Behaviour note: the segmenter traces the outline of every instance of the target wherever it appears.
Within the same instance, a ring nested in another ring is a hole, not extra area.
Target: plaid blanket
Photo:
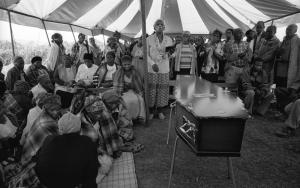
[[[124,76],[124,70],[125,69],[121,68],[115,73],[113,81],[113,87],[114,91],[118,93],[120,95],[124,92],[126,88],[125,89]],[[139,94],[142,93],[143,89],[143,85],[141,77],[138,71],[137,71],[133,66],[131,70],[132,80],[132,88],[135,92]]]
[[[3,104],[11,113],[16,115],[23,112],[21,111],[23,110],[12,95],[11,93],[7,92],[6,92],[4,96]]]
[[[92,125],[95,125],[97,121],[99,124],[99,128],[93,127],[97,129],[98,129],[100,138],[100,140],[102,140],[104,148],[103,148],[109,155],[113,156],[115,152],[119,151],[120,146],[122,145],[122,141],[118,133],[118,129],[111,115],[107,109],[105,105],[100,98],[95,96],[91,96],[88,100],[90,100],[90,104],[87,105],[83,111],[85,117],[87,121],[88,122]],[[90,134],[87,128],[85,134],[94,135],[94,130],[90,130]]]
[[[36,155],[37,151],[39,150],[43,143],[43,142],[47,136],[60,133],[58,131],[58,127],[57,122],[50,117],[45,111],[42,111],[40,115],[34,122],[28,134],[24,145],[22,158],[21,160],[23,164],[24,164],[30,161],[32,157]]]

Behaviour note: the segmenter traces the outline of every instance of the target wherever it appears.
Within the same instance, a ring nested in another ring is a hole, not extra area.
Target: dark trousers
[[[290,88],[279,87],[275,89],[275,93],[277,101],[277,105],[278,109],[282,112],[284,112],[284,110],[285,106],[292,102],[295,98],[297,90]]]
[[[57,90],[56,93],[58,95],[61,97],[61,104],[63,105],[61,105],[63,109],[68,108],[70,107],[74,94],[72,93],[67,92],[59,90]]]
[[[218,82],[218,74],[212,73],[207,74],[202,72],[201,75],[202,78],[211,82],[216,82],[214,83]]]

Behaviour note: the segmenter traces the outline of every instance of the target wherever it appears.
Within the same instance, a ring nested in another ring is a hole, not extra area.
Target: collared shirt
[[[30,130],[29,131],[24,143],[22,159],[22,164],[24,164],[31,160],[32,157],[36,155],[37,151],[39,150],[47,136],[51,135],[55,135],[59,134],[57,122],[44,111],[42,111],[38,118],[35,120]]]
[[[148,72],[151,73],[155,73],[152,68],[153,63],[154,64],[157,64],[159,69],[158,73],[169,73],[169,60],[168,55],[165,50],[167,48],[165,47],[172,46],[173,44],[173,42],[171,38],[165,35],[163,35],[163,39],[162,42],[159,42],[159,40],[156,35],[157,34],[152,34],[154,35],[150,35],[147,39],[147,41],[148,49],[147,47],[148,53]]]
[[[226,50],[228,62],[229,62],[234,66],[239,67],[243,67],[248,63],[247,60],[246,60],[236,57],[238,54],[246,52],[246,57],[247,55],[247,53],[251,52],[249,48],[248,42],[242,41],[239,43],[234,42],[225,46],[228,48]]]
[[[81,64],[78,69],[78,71],[76,75],[75,81],[78,82],[79,80],[83,80],[85,83],[85,84],[89,85],[92,84],[93,80],[93,77],[96,72],[98,68],[98,66],[94,64],[89,68],[85,65],[87,64]]]

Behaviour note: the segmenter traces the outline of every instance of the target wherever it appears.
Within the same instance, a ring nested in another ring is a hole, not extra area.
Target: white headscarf
[[[71,113],[72,112],[68,112],[65,114],[59,119],[58,124],[59,132],[62,134],[67,134],[72,133],[79,132],[81,128],[81,119],[77,116]]]

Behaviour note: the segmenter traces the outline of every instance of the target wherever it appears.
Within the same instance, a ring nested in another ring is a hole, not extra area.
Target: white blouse
[[[159,69],[158,73],[169,73],[169,59],[168,55],[165,50],[167,48],[165,47],[172,46],[173,44],[173,42],[171,38],[165,35],[163,35],[163,41],[160,43],[158,38],[157,38],[156,34],[152,34],[154,35],[150,35],[147,39],[147,43],[148,47],[147,49],[148,57],[148,72],[151,73],[155,73],[152,68],[153,63],[154,64],[157,64]]]

